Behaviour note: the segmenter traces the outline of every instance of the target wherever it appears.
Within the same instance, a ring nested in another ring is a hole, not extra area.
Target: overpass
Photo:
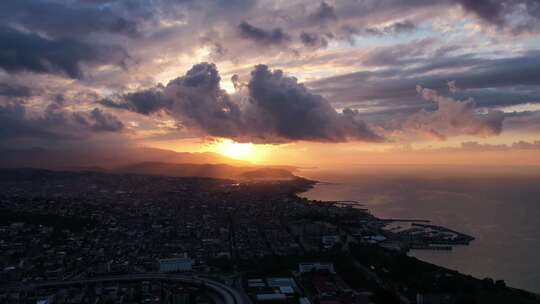
[[[145,274],[136,274],[113,276],[108,276],[66,281],[27,282],[9,286],[3,286],[0,288],[15,289],[50,288],[77,285],[93,284],[97,283],[116,282],[145,281],[151,280],[168,281],[173,281],[192,285],[203,286],[210,289],[215,292],[221,297],[225,304],[246,304],[241,294],[235,289],[229,286],[211,279],[195,275],[152,273]]]

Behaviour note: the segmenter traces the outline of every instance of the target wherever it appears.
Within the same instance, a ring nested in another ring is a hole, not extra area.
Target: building
[[[266,285],[263,280],[264,279],[249,279],[247,283],[249,288],[261,288],[266,287]]]
[[[284,289],[288,291],[292,289],[293,291],[297,289],[297,286],[293,278],[280,277],[277,277],[273,278],[268,278],[267,281],[267,285],[270,287],[277,288],[279,289],[283,287],[287,287]]]
[[[322,243],[326,249],[332,248],[334,246],[340,241],[340,236],[338,235],[323,235],[321,239]]]
[[[286,300],[286,296],[285,294],[277,293],[269,293],[265,294],[258,294],[256,295],[256,299],[259,301],[275,301]]]
[[[299,304],[311,304],[310,300],[306,297],[303,297],[299,298]]]
[[[179,258],[173,258],[163,259],[159,260],[159,271],[162,272],[168,272],[187,271],[191,271],[193,266],[193,261],[190,259],[186,257],[181,257]]]
[[[327,271],[330,273],[335,273],[334,266],[332,263],[323,263],[317,262],[315,263],[303,263],[299,264],[299,272],[302,273],[306,273],[314,271]]]

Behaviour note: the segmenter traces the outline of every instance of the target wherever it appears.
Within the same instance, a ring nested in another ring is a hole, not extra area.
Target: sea
[[[344,168],[322,169],[313,168],[303,169],[298,174],[320,182],[311,189],[299,195],[314,200],[353,200],[361,202],[374,215],[380,218],[403,218],[426,219],[437,225],[441,225],[473,236],[477,238],[468,246],[457,246],[450,251],[413,250],[408,254],[422,260],[480,278],[488,277],[497,280],[503,280],[509,286],[540,293],[540,167],[502,167],[387,165],[351,165]]]

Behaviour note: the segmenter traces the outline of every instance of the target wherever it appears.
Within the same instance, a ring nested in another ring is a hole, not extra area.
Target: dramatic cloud
[[[0,104],[0,140],[5,141],[15,139],[23,139],[28,138],[33,139],[66,140],[83,139],[89,137],[91,133],[110,132],[120,132],[124,127],[123,123],[114,116],[96,108],[90,111],[79,111],[71,112],[65,109],[62,98],[58,98],[47,106],[43,113],[30,113],[27,108],[21,102],[11,102]]]
[[[158,87],[156,88],[150,89],[138,92],[130,93],[126,94],[122,97],[126,102],[121,103],[117,103],[109,99],[105,99],[100,102],[104,105],[113,108],[126,109],[137,113],[144,114],[151,114],[155,112],[159,111],[165,108],[170,108],[171,104],[171,100],[166,98],[163,94],[163,87]]]
[[[300,35],[300,39],[303,44],[308,47],[325,47],[329,44],[326,38],[319,35],[315,33],[311,33],[303,32]]]
[[[267,45],[276,44],[281,44],[286,42],[290,40],[290,37],[279,28],[275,28],[270,30],[263,29],[252,25],[246,22],[242,22],[238,27],[240,32],[240,35],[245,38],[250,39],[258,43]]]
[[[33,34],[26,33],[10,28],[0,26],[0,40],[2,43],[0,46],[0,67],[8,72],[29,71],[43,73],[64,74],[73,78],[81,78],[83,75],[81,68],[81,64],[110,63],[121,65],[128,55],[120,49],[113,47],[88,45],[71,39],[52,40]]]
[[[492,23],[498,24],[502,24],[504,22],[503,18],[503,14],[505,3],[510,1],[492,0],[457,0],[456,2],[460,3],[464,9],[472,11],[476,14],[483,19]]]
[[[92,131],[99,132],[117,132],[123,129],[124,126],[122,122],[118,120],[115,116],[104,112],[100,108],[95,108],[89,112],[78,112],[72,113],[72,119],[78,124],[87,128]]]
[[[325,95],[336,104],[361,109],[369,115],[372,111],[366,111],[375,107],[379,110],[395,111],[397,108],[415,110],[426,105],[425,101],[419,101],[415,89],[417,83],[441,92],[451,89],[449,82],[459,85],[453,93],[457,99],[473,97],[477,106],[490,108],[510,105],[540,102],[540,70],[536,68],[540,63],[540,53],[531,51],[503,58],[483,58],[470,54],[440,54],[437,40],[426,39],[406,44],[395,45],[390,47],[378,47],[364,54],[356,60],[364,65],[377,68],[377,70],[365,70],[322,79],[307,83],[317,93]],[[357,63],[344,57],[342,65],[346,67]],[[333,58],[337,64],[341,58]]]
[[[138,92],[124,95],[121,101],[114,102],[109,100],[102,101],[103,105],[127,109],[143,114],[149,114],[162,109],[180,121],[184,126],[202,131],[211,136],[227,137],[240,141],[247,141],[265,143],[275,143],[302,140],[340,142],[349,140],[372,141],[382,141],[381,137],[372,132],[359,118],[357,112],[347,109],[339,114],[322,96],[311,93],[293,77],[286,77],[281,70],[271,71],[266,65],[258,65],[251,73],[251,79],[248,84],[248,102],[243,103],[234,102],[226,92],[220,88],[220,77],[214,64],[202,63],[194,66],[183,76],[171,81],[163,88],[155,88],[150,91]]]
[[[185,75],[169,82],[165,89],[165,95],[172,100],[171,107],[171,114],[180,120],[182,124],[188,127],[202,130],[213,136],[233,137],[237,137],[241,136],[243,132],[249,132],[244,127],[239,107],[231,101],[229,96],[225,91],[220,88],[220,76],[214,64],[202,63],[193,66]]]
[[[279,70],[272,72],[264,65],[258,65],[251,73],[252,78],[248,85],[251,100],[257,113],[257,119],[272,127],[279,137],[284,137],[294,140],[345,141],[349,139],[355,139],[367,141],[380,141],[382,138],[373,133],[364,123],[357,119],[357,113],[348,109],[339,114],[322,96],[310,93],[303,85],[297,82],[296,78],[284,76],[283,72]]]
[[[458,3],[466,10],[475,13],[478,17],[487,22],[495,25],[501,28],[504,27],[510,27],[514,33],[520,33],[524,31],[538,31],[540,24],[540,3],[536,0],[454,0]],[[512,15],[517,15],[522,16],[519,18],[512,18]]]
[[[0,96],[13,97],[27,97],[31,95],[31,89],[25,86],[19,85],[18,84],[2,83],[0,81]]]
[[[493,110],[489,111],[485,114],[480,114],[475,111],[475,104],[473,100],[458,101],[448,97],[440,96],[436,91],[418,86],[417,91],[425,100],[434,102],[438,108],[433,111],[429,111],[423,110],[409,117],[405,123],[405,128],[417,131],[432,138],[443,140],[448,136],[467,134],[468,135],[476,135],[484,137],[500,134],[504,117],[502,112]]]
[[[122,96],[120,101],[113,101],[106,99],[100,103],[106,106],[130,110],[142,114],[148,115],[162,110],[175,118],[184,126],[193,129],[198,130],[213,136],[240,138],[249,130],[244,124],[242,114],[238,106],[230,100],[229,95],[220,88],[220,77],[214,64],[202,63],[193,66],[185,75],[171,81],[164,87],[158,87],[139,92],[129,93]]]
[[[113,11],[110,6],[99,6],[98,1],[89,1],[89,4],[95,5],[77,5],[76,3],[62,4],[61,2],[40,0],[22,0],[18,1],[0,1],[0,23],[18,26],[31,31],[38,31],[53,37],[66,37],[79,38],[80,35],[87,35],[90,33],[102,32],[133,36],[137,35],[137,23],[133,20],[128,20],[120,15],[120,12]]]
[[[335,8],[324,1],[323,1],[315,12],[310,16],[312,20],[316,21],[317,22],[323,22],[333,21],[337,20],[337,16],[335,10]]]
[[[132,1],[104,0],[21,0],[0,2],[0,101],[5,125],[9,120],[19,128],[21,136],[43,132],[43,137],[72,138],[84,137],[96,132],[110,132],[122,128],[120,120],[125,121],[136,140],[154,140],[157,135],[169,138],[206,136],[227,137],[242,141],[264,142],[317,141],[380,141],[383,135],[393,140],[388,130],[408,130],[417,135],[429,134],[439,139],[460,134],[488,135],[500,132],[501,113],[493,110],[505,110],[504,131],[532,134],[540,129],[540,68],[540,54],[537,41],[540,30],[540,3],[536,0],[407,0],[373,1],[343,0],[338,1],[174,0]],[[416,84],[450,95],[452,102],[418,98]],[[50,114],[50,99],[59,93],[73,101]],[[215,66],[206,64],[193,66],[194,62],[216,62],[222,75],[232,80],[222,82]],[[104,106],[110,107],[118,119],[98,110]],[[93,112],[93,102],[98,98],[102,106]],[[189,73],[169,82],[178,71]],[[249,68],[263,62],[277,70],[258,65],[254,71]],[[85,94],[94,95],[89,98],[75,98]],[[297,76],[305,85],[290,76]],[[287,70],[287,76],[277,69]]]

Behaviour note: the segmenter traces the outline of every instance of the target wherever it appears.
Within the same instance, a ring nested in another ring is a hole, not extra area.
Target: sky
[[[540,165],[540,3],[536,0],[239,0],[6,0],[0,2],[0,151],[21,151],[37,149],[110,151],[116,147],[150,147],[183,152],[213,152],[259,164],[287,164],[305,166],[360,164],[433,164]]]

